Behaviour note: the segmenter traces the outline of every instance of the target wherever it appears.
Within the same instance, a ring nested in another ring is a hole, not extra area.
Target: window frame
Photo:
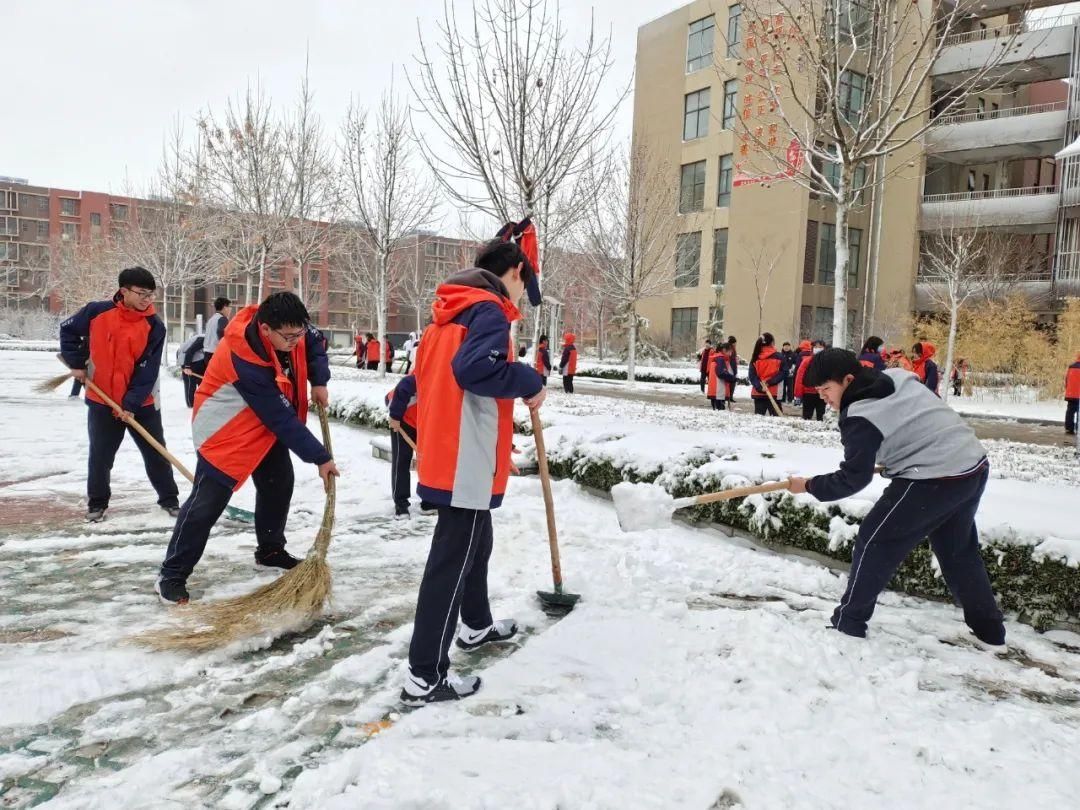
[[[698,230],[676,234],[674,288],[679,289],[686,289],[699,287],[701,282],[701,243],[702,232]]]
[[[717,202],[717,207],[730,207],[733,184],[734,167],[733,154],[729,154],[721,155],[719,160]]]
[[[686,58],[686,73],[689,74],[705,68],[712,64],[713,60],[715,37],[715,15],[711,14],[692,22],[688,24]],[[699,52],[692,56],[691,49],[697,43]],[[704,50],[704,45],[708,45],[708,51]]]
[[[725,130],[732,130],[736,121],[738,113],[738,100],[739,88],[737,79],[729,79],[724,82],[723,87],[723,99],[721,121],[721,128]]]
[[[704,199],[705,183],[707,175],[707,160],[700,160],[680,166],[680,176],[678,210],[678,214],[686,214],[704,211]],[[687,171],[694,172],[688,187],[687,183]],[[689,202],[686,201],[689,195]],[[700,196],[698,192],[700,188]]]
[[[684,95],[684,105],[683,140],[685,142],[699,139],[707,136],[709,129],[709,119],[711,99],[711,87],[707,86]],[[691,118],[693,122],[693,133],[689,133]],[[691,103],[698,105],[691,110]],[[704,106],[700,103],[704,97]]]
[[[716,286],[722,286],[726,284],[726,269],[728,256],[729,240],[729,228],[714,228],[713,237],[712,285]],[[723,250],[719,251],[719,246],[722,240]],[[723,262],[718,262],[719,256],[723,256]]]
[[[737,2],[728,7],[727,36],[727,43],[726,56],[729,58],[739,58],[739,46],[741,43],[741,26],[742,6],[741,2]]]

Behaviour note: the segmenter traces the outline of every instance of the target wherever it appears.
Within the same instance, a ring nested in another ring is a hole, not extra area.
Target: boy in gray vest
[[[807,492],[821,501],[836,501],[860,491],[870,483],[877,463],[884,466],[883,476],[893,480],[864,519],[857,536],[846,590],[831,619],[833,627],[848,635],[864,637],[878,597],[908,554],[927,538],[949,589],[964,611],[964,620],[981,643],[993,646],[1005,645],[1005,629],[980,552],[975,517],[990,469],[985,451],[969,426],[910,372],[895,368],[881,372],[861,366],[853,351],[828,348],[812,358],[805,374],[805,385],[816,387],[829,406],[838,412],[844,459],[835,473],[808,478],[791,478],[790,489],[796,493]]]
[[[203,349],[205,356],[207,366],[219,342],[223,336],[231,313],[231,301],[225,297],[217,297],[214,302],[215,314],[209,318],[206,324]]]

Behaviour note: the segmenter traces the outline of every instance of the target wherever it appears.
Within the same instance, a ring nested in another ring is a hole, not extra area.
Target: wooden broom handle
[[[771,392],[768,385],[763,382],[763,390],[768,398],[774,412],[778,416],[782,417],[783,414]]]
[[[194,478],[190,471],[143,427],[132,417],[121,416],[122,421],[134,428],[151,446],[171,463],[189,482],[194,483]],[[90,378],[86,377],[84,381],[86,387],[98,396],[117,413],[123,415],[124,409],[114,401],[97,386]]]
[[[562,583],[561,568],[554,509],[550,481],[550,477],[541,421],[537,409],[530,409],[531,420],[542,488],[545,505],[553,581],[555,588],[561,588]]]
[[[698,505],[729,500],[747,496],[789,489],[789,480],[758,485],[734,488],[701,495],[695,498],[694,503]]]
[[[418,451],[416,443],[408,435],[400,425],[395,430],[414,452],[418,456]]]

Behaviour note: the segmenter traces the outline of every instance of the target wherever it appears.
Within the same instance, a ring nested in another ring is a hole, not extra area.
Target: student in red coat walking
[[[1077,428],[1077,419],[1080,408],[1080,352],[1078,352],[1074,363],[1069,366],[1066,373],[1065,394],[1067,405],[1065,423],[1065,429],[1068,434],[1075,435]]]

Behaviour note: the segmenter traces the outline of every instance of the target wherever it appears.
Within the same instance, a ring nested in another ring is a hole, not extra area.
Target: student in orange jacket
[[[380,344],[373,333],[366,333],[365,338],[366,366],[368,370],[377,370],[380,358]]]
[[[294,484],[290,450],[306,462],[316,465],[324,482],[339,473],[328,451],[306,426],[309,381],[313,400],[324,407],[328,402],[327,383],[330,375],[324,336],[310,324],[308,312],[299,298],[291,292],[276,292],[257,306],[246,307],[231,320],[196,393],[191,433],[198,457],[192,492],[180,511],[155,588],[164,603],[185,604],[189,598],[185,583],[203,554],[211,530],[235,492],[250,476],[256,487],[255,526],[255,562],[261,566],[290,569],[300,562],[285,550],[285,530]]]
[[[394,347],[388,335],[385,339],[384,352],[384,358],[386,371],[391,372],[395,353]]]
[[[140,266],[122,270],[118,279],[119,289],[109,301],[90,302],[60,325],[61,355],[77,383],[89,379],[164,446],[165,443],[158,394],[158,377],[165,338],[165,327],[154,311],[153,300],[156,283],[151,273]],[[178,491],[170,464],[93,391],[88,389],[85,398],[88,410],[89,452],[87,489],[88,503],[87,520],[94,523],[103,520],[111,498],[110,477],[115,457],[126,431],[130,433],[142,456],[148,477],[158,496],[158,504],[172,516],[178,513]]]
[[[560,373],[562,376],[564,393],[574,394],[573,378],[576,372],[578,353],[575,343],[576,336],[572,333],[568,332],[564,334],[562,355],[560,362]]]
[[[385,400],[389,408],[389,425],[391,437],[391,494],[395,504],[395,518],[404,519],[410,516],[411,471],[414,453],[412,447],[403,439],[402,432],[416,444],[417,438],[417,388],[415,375],[409,374],[404,376],[386,396]],[[436,507],[421,500],[420,509],[423,515],[433,514]]]
[[[781,355],[777,352],[773,335],[767,332],[761,335],[755,343],[749,366],[749,379],[756,415],[776,415],[765,391],[767,386],[778,408],[782,408],[778,401],[779,385],[787,374],[786,365]]]
[[[924,385],[936,394],[938,393],[939,374],[937,365],[931,358],[935,355],[936,349],[934,345],[926,341],[922,341],[914,344],[912,348],[913,359],[911,363],[912,371],[917,375]]]
[[[725,410],[727,402],[733,391],[737,374],[737,367],[734,357],[734,353],[729,344],[724,343],[716,349],[710,351],[706,392],[713,410]]]
[[[1065,397],[1067,404],[1065,422],[1065,432],[1071,435],[1075,435],[1078,424],[1078,410],[1080,410],[1080,352],[1078,352],[1074,363],[1068,367],[1065,382]]]
[[[547,335],[541,335],[539,338],[534,360],[534,368],[541,376],[546,387],[547,380],[550,375],[552,370],[549,347],[549,340]]]
[[[465,698],[480,689],[479,677],[449,678],[449,646],[457,632],[457,646],[467,651],[511,638],[518,630],[514,620],[493,620],[488,599],[487,572],[493,541],[491,510],[501,505],[511,467],[514,400],[520,398],[534,411],[542,405],[547,391],[537,370],[515,360],[509,325],[521,317],[517,303],[526,290],[534,307],[542,302],[535,272],[535,232],[529,220],[508,226],[476,256],[475,267],[450,277],[436,291],[432,323],[426,331],[415,362],[418,397],[418,495],[438,508],[439,515],[418,595],[414,630],[409,649],[409,669],[400,698],[409,706]]]

